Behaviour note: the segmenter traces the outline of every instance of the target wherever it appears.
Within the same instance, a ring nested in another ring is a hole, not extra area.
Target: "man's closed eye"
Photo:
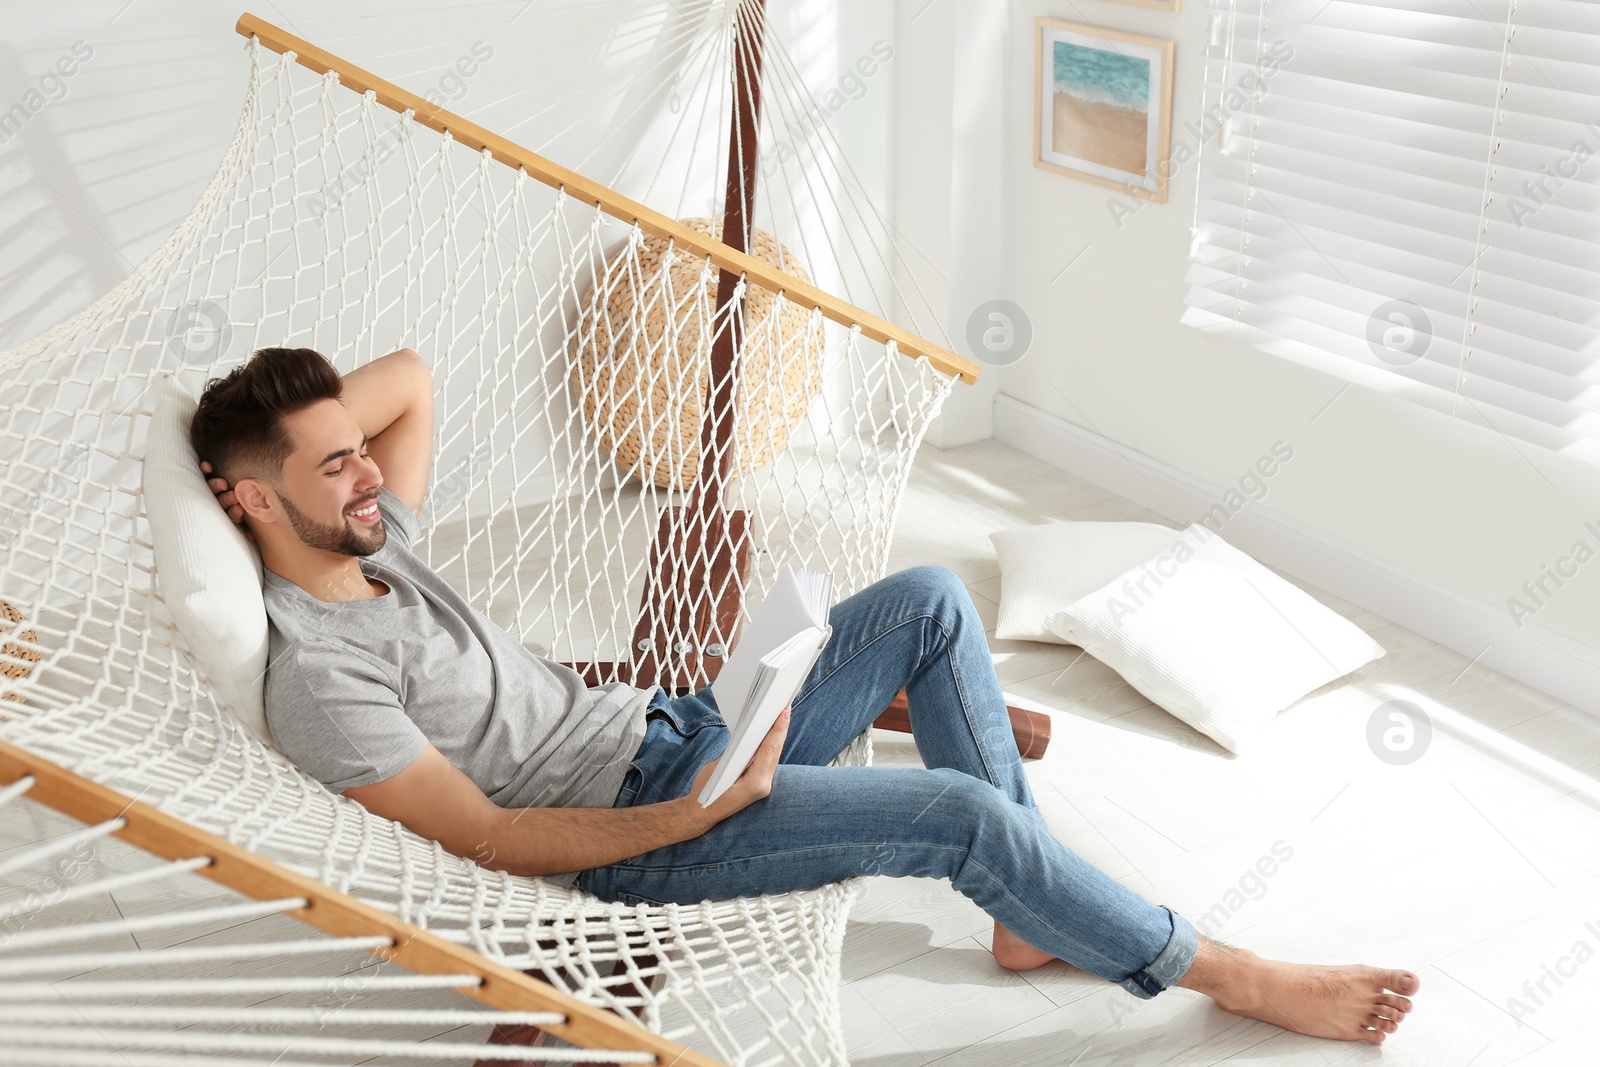
[[[340,466],[326,473],[325,476],[330,477],[336,477],[342,474],[343,469],[342,464]],[[368,454],[363,453],[360,458],[365,460],[370,458]]]

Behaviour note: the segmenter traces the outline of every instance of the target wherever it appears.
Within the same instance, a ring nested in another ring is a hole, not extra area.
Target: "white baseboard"
[[[1530,618],[1517,627],[1505,606],[1442,585],[1376,557],[1259,502],[1251,502],[1229,518],[1224,530],[1227,540],[1259,560],[1575,706],[1600,716],[1600,652]],[[1002,393],[995,399],[995,439],[1159,513],[1181,526],[1195,521],[1228,491]]]

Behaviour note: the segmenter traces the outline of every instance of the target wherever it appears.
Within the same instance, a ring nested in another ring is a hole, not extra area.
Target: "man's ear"
[[[252,477],[247,477],[239,480],[234,486],[235,501],[243,508],[246,517],[252,525],[259,523],[274,523],[279,521],[281,513],[278,507],[277,495],[269,485],[260,479]]]

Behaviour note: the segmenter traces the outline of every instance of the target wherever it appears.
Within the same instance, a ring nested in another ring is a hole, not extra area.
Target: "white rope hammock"
[[[676,588],[669,578],[687,565],[712,573],[719,545],[681,535],[671,520],[700,498],[656,472],[695,468],[698,417],[713,344],[729,327],[713,300],[718,269],[706,257],[542,183],[302,66],[250,44],[251,79],[237,132],[216,177],[170,240],[101,301],[0,359],[0,592],[21,623],[0,622],[0,737],[431,931],[731,1064],[847,1062],[838,1018],[839,955],[853,883],[782,895],[660,907],[608,905],[580,892],[480,868],[326,790],[228,719],[159,592],[139,480],[157,383],[174,370],[194,388],[268,345],[316,347],[345,372],[393,348],[413,347],[433,364],[439,426],[433,479],[418,552],[482,610],[541,656],[578,665],[592,685],[621,678],[637,652],[640,605],[666,605],[648,643],[658,666],[705,685],[702,664],[737,637],[714,620],[727,589]],[[957,379],[888,341],[866,310],[850,323],[771,290],[761,294],[745,279],[750,303],[726,474],[713,474],[718,530],[741,512],[753,565],[729,576],[746,619],[785,562],[831,572],[842,597],[883,577],[899,498],[920,438]],[[830,248],[798,240],[786,249],[797,270],[837,274]],[[727,50],[734,19],[708,17],[684,30],[687,55],[707,33]],[[181,863],[109,876],[97,890],[186,873]],[[214,320],[202,344],[172,327],[197,306]],[[871,744],[864,734],[841,760],[867,762]],[[39,987],[19,971],[9,993]],[[782,49],[766,65],[781,86]],[[664,570],[654,551],[673,553],[675,570]],[[108,980],[107,998],[133,992]]]
[[[193,909],[179,907],[113,920],[67,921],[61,905],[86,898],[106,901],[128,882],[103,871],[134,862],[157,878],[196,877],[193,871],[218,861],[211,855],[186,863],[160,863],[108,838],[129,826],[127,818],[112,818],[77,831],[57,832],[66,819],[24,797],[38,782],[27,774],[0,791],[0,840],[14,847],[18,838],[43,837],[42,842],[9,853],[2,866],[6,880],[35,886],[25,894],[0,891],[5,913],[0,934],[0,1064],[266,1064],[388,1061],[391,1057],[442,1063],[594,1062],[657,1065],[664,1057],[647,1048],[527,1047],[482,1041],[495,1026],[557,1028],[570,1022],[562,1011],[498,1011],[455,998],[460,1007],[422,1008],[396,1000],[430,992],[446,997],[482,986],[480,974],[406,974],[366,955],[394,947],[393,937],[317,935],[274,941],[250,941],[248,920],[300,913],[318,903],[298,896]],[[170,980],[156,976],[202,963],[209,977]],[[254,978],[216,978],[209,973],[230,967],[262,974]],[[284,1007],[284,997],[304,994],[310,1007]],[[100,949],[59,951],[83,943]],[[132,971],[133,977],[99,977]]]

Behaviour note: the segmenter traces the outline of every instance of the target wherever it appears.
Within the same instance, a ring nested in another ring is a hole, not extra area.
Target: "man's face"
[[[342,404],[335,400],[323,400],[285,419],[285,429],[296,447],[285,460],[278,484],[274,487],[293,530],[306,546],[347,556],[368,556],[384,546],[387,533],[376,502],[383,479],[376,463],[367,454],[365,436]]]

